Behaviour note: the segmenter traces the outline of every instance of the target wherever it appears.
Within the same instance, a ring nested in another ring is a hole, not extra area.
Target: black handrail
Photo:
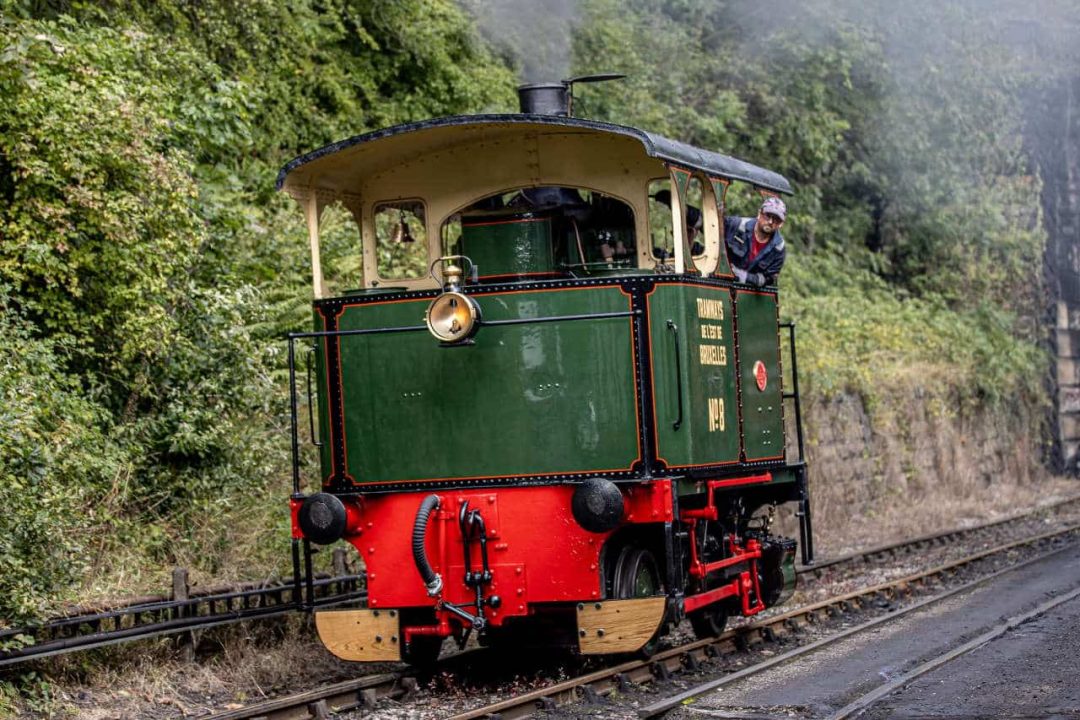
[[[806,465],[804,438],[798,380],[795,321],[779,323],[779,327],[789,329],[788,338],[791,357],[792,392],[783,394],[783,399],[792,399],[794,402],[796,429],[799,454],[799,464],[798,475],[801,492],[797,514],[800,524],[800,535],[803,565],[808,566],[814,563],[813,529],[811,507]]]
[[[676,386],[676,390],[678,413],[677,419],[673,424],[673,429],[678,431],[683,421],[683,402],[681,360],[678,332],[678,327],[672,319],[667,319],[667,327],[672,333],[675,352]]]
[[[481,320],[480,329],[487,327],[558,322],[562,322],[632,317],[640,315],[640,310],[568,315],[547,316],[531,318],[520,318],[501,320]],[[287,336],[290,341],[295,339],[308,338],[343,337],[374,334],[381,334],[426,331],[427,325],[414,325],[361,329],[317,331],[307,332],[292,332]]]
[[[784,393],[784,399],[794,399],[797,439],[799,451],[799,462],[805,462],[805,450],[800,398],[798,380],[795,321],[780,323],[780,327],[789,329],[789,345],[791,357],[792,387],[792,393]]]
[[[299,445],[297,426],[297,406],[295,368],[295,343],[291,336],[288,343],[288,360],[291,428],[291,445],[293,472],[293,496],[300,495],[300,478]]]
[[[309,423],[310,443],[316,447],[322,447],[323,443],[315,438],[314,413],[312,399],[312,379],[313,367],[312,358],[317,349],[314,344],[308,347],[308,352],[306,356],[306,383],[308,414]]]

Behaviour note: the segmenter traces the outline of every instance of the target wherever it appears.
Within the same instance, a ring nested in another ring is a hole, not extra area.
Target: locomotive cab
[[[277,185],[300,203],[307,218],[313,270],[314,328],[290,335],[294,448],[293,549],[298,588],[307,583],[306,603],[314,607],[310,545],[347,541],[366,565],[366,606],[316,612],[320,636],[332,652],[351,660],[431,660],[447,638],[566,644],[587,655],[651,649],[663,625],[689,617],[700,635],[719,633],[728,615],[752,615],[791,594],[796,543],[771,533],[772,509],[790,502],[800,507],[803,561],[812,560],[809,498],[796,389],[784,389],[777,289],[739,285],[730,271],[720,234],[728,185],[741,181],[766,194],[792,191],[784,177],[735,159],[631,128],[559,115],[524,113],[444,118],[359,135],[298,158],[282,169]],[[356,290],[330,292],[323,275],[319,228],[323,210],[334,203],[344,206],[356,222],[362,261]],[[321,464],[317,493],[301,478],[299,418],[304,407]],[[314,360],[304,398],[295,383],[295,356],[305,349]],[[786,443],[786,406],[794,406],[798,446]],[[794,327],[787,334],[794,365]]]
[[[483,282],[594,275],[620,269],[631,269],[636,265],[633,211],[627,203],[588,189],[556,186],[538,186],[494,195],[471,204],[452,220],[445,234],[457,238],[456,248],[478,268],[477,279]]]

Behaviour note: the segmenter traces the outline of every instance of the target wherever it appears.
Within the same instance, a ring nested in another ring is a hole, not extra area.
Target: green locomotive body
[[[324,448],[332,449],[324,459],[324,476],[333,486],[362,488],[415,482],[464,481],[518,477],[539,478],[574,473],[630,474],[639,458],[632,322],[627,317],[487,327],[496,321],[629,312],[631,299],[619,285],[566,287],[559,291],[515,289],[474,294],[483,310],[484,333],[479,331],[472,346],[439,349],[420,323],[432,296],[319,304],[320,331],[419,326],[416,331],[378,335],[333,343],[331,366],[340,371],[340,380],[321,397],[342,399],[332,409],[343,416],[343,424],[330,419],[323,403],[321,429]]]
[[[311,392],[321,456],[321,492],[303,495],[297,460],[292,503],[297,580],[302,552],[310,563],[310,544],[346,539],[367,565],[367,608],[318,612],[319,633],[332,651],[351,660],[423,659],[436,655],[444,638],[479,631],[484,641],[526,637],[575,645],[583,653],[621,652],[648,646],[662,624],[689,616],[699,634],[717,633],[729,613],[752,614],[783,600],[793,589],[795,543],[770,533],[771,508],[788,501],[800,504],[804,562],[812,559],[807,482],[795,390],[784,391],[777,289],[739,285],[728,267],[721,234],[725,190],[731,181],[749,182],[764,192],[791,192],[786,180],[772,172],[630,128],[526,111],[520,115],[450,117],[359,136],[296,159],[283,170],[278,183],[302,204],[307,214],[314,270],[314,329],[289,341],[309,345],[316,361]],[[332,294],[325,292],[318,241],[321,209],[338,201],[358,222],[364,259],[362,289]],[[799,445],[785,443],[785,405],[795,408]],[[689,203],[700,205],[701,228],[687,226]],[[294,402],[293,451],[299,443]],[[611,633],[628,615],[636,621]]]

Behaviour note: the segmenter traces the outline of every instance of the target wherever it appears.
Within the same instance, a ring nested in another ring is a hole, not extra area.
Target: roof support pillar
[[[673,240],[675,255],[675,274],[684,274],[689,269],[692,273],[697,271],[688,245],[686,225],[686,199],[691,171],[669,164],[668,167],[673,191],[671,195],[671,204],[673,228]]]
[[[323,298],[326,294],[323,275],[321,267],[321,260],[319,238],[319,219],[320,211],[317,193],[312,191],[307,191],[306,197],[302,200],[308,229],[311,258],[313,285],[313,293],[316,300]]]

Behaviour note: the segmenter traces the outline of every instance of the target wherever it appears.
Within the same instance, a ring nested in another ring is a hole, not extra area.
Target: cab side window
[[[688,245],[692,256],[696,259],[703,257],[705,253],[704,234],[704,226],[702,209],[704,200],[703,195],[704,191],[702,183],[699,178],[695,176],[690,179],[687,190],[686,224]]]
[[[658,179],[650,182],[648,189],[649,205],[649,226],[652,243],[653,257],[658,260],[666,260],[674,257],[673,223],[670,180]],[[686,218],[687,238],[691,253],[694,258],[703,257],[705,253],[702,206],[704,189],[700,180],[695,177],[690,179],[687,191],[686,206]]]
[[[322,267],[326,292],[329,297],[344,294],[362,286],[363,259],[362,244],[358,242],[358,225],[352,213],[339,203],[333,203],[324,207],[320,220],[320,239]]]
[[[671,193],[671,182],[667,179],[658,179],[650,182],[648,188],[648,217],[651,247],[653,257],[659,261],[674,257],[674,245],[672,228]]]
[[[419,201],[397,201],[377,204],[374,209],[374,222],[379,277],[386,279],[412,279],[424,277],[428,274],[427,261],[426,215],[423,203]]]

